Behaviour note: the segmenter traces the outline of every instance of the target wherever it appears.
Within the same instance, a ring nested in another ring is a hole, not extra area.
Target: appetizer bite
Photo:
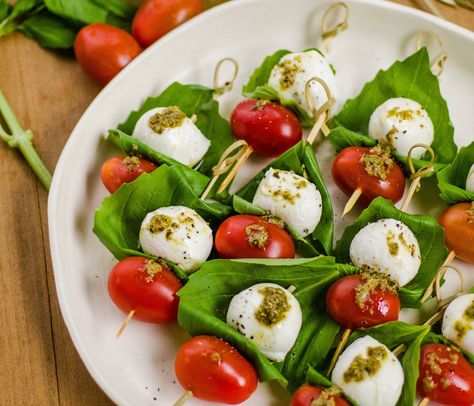
[[[454,299],[447,307],[444,314],[442,324],[442,335],[466,351],[467,351],[474,355],[474,293],[462,295]]]
[[[360,405],[369,406],[395,406],[400,396],[404,382],[404,372],[398,359],[386,346],[370,336],[365,336],[356,340],[346,348],[337,361],[331,376],[331,380]]]
[[[295,342],[301,329],[302,319],[302,312],[298,301],[290,291],[277,284],[271,283],[259,283],[240,292],[232,298],[226,316],[227,324],[254,343],[261,352],[272,361],[279,362],[283,361]]]
[[[320,404],[321,405],[344,406],[349,406],[350,404],[340,396],[342,392],[338,387],[332,387],[326,388],[319,386],[303,385],[295,392],[291,400],[290,406],[311,406]]]

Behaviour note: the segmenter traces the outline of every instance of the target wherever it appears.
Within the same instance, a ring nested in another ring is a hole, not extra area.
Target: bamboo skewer
[[[183,395],[175,402],[173,406],[183,406],[192,396],[193,398],[193,394],[191,391],[187,390],[188,391],[185,391]]]
[[[133,317],[135,313],[135,310],[131,310],[128,314],[127,317],[116,334],[116,337],[119,338],[123,333],[126,328]]]
[[[348,328],[346,328],[339,342],[335,352],[331,360],[329,368],[327,374],[329,376],[334,368],[335,365],[345,346],[352,332],[352,329]]]

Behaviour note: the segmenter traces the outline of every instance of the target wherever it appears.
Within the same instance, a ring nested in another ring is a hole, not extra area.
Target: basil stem
[[[4,119],[12,134],[8,134],[0,124],[0,139],[6,142],[9,147],[19,149],[45,188],[49,191],[52,176],[37,153],[32,144],[33,134],[30,130],[24,130],[21,126],[16,118],[12,109],[2,91],[0,89],[0,114]]]

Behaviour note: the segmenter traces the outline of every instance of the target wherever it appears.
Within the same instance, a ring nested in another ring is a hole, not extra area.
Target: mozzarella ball
[[[312,117],[313,113],[310,109],[306,99],[305,90],[307,81],[314,77],[318,77],[326,83],[333,97],[337,100],[339,96],[335,75],[326,59],[318,52],[313,50],[306,52],[288,54],[282,57],[279,62],[272,70],[269,78],[268,85],[277,91],[281,100],[292,100]],[[318,109],[328,101],[326,93],[321,84],[313,82],[310,88],[310,93],[316,107]]]
[[[302,323],[302,312],[298,301],[289,291],[279,285],[272,283],[258,283],[234,296],[230,303],[227,314],[227,324],[253,342],[263,354],[273,361],[281,363],[293,346],[298,336]]]
[[[398,359],[386,346],[369,336],[365,336],[358,339],[348,346],[339,358],[332,373],[332,381],[360,405],[369,406],[395,406],[400,396],[404,382],[404,372]]]
[[[146,145],[158,152],[168,156],[185,165],[189,166],[193,166],[200,162],[210,147],[210,140],[206,138],[192,120],[185,115],[178,107],[173,106],[166,108],[155,108],[142,115],[138,121],[133,132],[133,136]]]
[[[263,209],[280,218],[297,231],[300,236],[304,237],[313,232],[317,226],[321,218],[322,212],[322,200],[321,195],[316,186],[303,177],[288,171],[279,170],[270,168],[260,183],[252,202]]]
[[[432,144],[434,137],[434,131],[433,124],[426,110],[418,102],[405,98],[393,98],[387,100],[375,109],[370,118],[368,131],[370,137],[380,142],[386,140],[396,152],[406,157],[410,149],[413,145],[420,143],[428,145]],[[412,152],[411,156],[416,159],[421,158],[426,151],[422,148],[415,148]]]
[[[192,272],[199,268],[202,263],[206,261],[211,252],[213,244],[212,230],[201,216],[196,212],[188,207],[180,206],[169,206],[160,208],[152,212],[148,213],[142,223],[139,238],[141,247],[145,253],[171,261],[182,268],[185,272]]]
[[[466,191],[473,193],[474,193],[474,163],[471,167],[466,180]]]
[[[353,239],[350,246],[350,257],[353,264],[362,269],[367,269],[384,273],[392,280],[403,286],[410,282],[416,276],[421,264],[421,257],[419,245],[417,239],[411,230],[403,223],[394,219],[383,219],[367,225],[358,232]]]
[[[465,294],[453,300],[446,309],[443,319],[442,328],[442,332],[444,336],[465,350],[473,354],[474,354],[474,294]]]

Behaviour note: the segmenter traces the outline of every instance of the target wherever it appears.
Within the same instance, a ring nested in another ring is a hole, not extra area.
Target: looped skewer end
[[[437,273],[427,288],[423,296],[420,300],[421,304],[425,303],[432,294],[434,290],[438,273]],[[450,251],[443,264],[440,268],[440,270],[449,266],[454,259],[456,255],[454,251]]]
[[[400,209],[402,211],[406,211],[414,195],[420,188],[421,178],[426,175],[433,172],[434,170],[435,153],[431,147],[425,144],[415,144],[409,149],[407,160],[410,170],[412,174],[410,178],[412,181],[406,197],[404,200]],[[420,169],[416,172],[413,162],[412,153],[415,148],[423,148],[427,150],[431,155],[431,159],[429,165]]]
[[[232,166],[240,161],[250,147],[248,145],[246,141],[242,140],[238,140],[229,146],[223,153],[218,163],[212,169],[213,175],[212,179],[201,196],[201,200],[205,200],[207,196],[212,189],[220,175],[226,173]],[[224,181],[218,191],[219,192],[225,189],[225,188],[232,179],[232,177],[230,172]],[[239,151],[238,152],[231,156],[235,151]]]
[[[429,31],[422,31],[424,32],[419,32],[416,38],[416,51],[420,50],[424,45],[425,47],[431,38],[437,45],[439,49],[438,55],[432,60],[431,65],[431,69],[434,75],[438,76],[438,77],[442,74],[448,55],[444,48],[443,44],[440,38],[436,33]]]
[[[448,303],[454,299],[457,295],[443,300],[441,293],[441,281],[444,277],[447,271],[451,270],[455,271],[458,276],[460,280],[460,292],[464,292],[465,283],[463,274],[456,268],[450,265],[443,265],[438,271],[436,275],[434,288],[437,302],[438,302],[438,306],[443,306],[444,302],[448,301]]]
[[[343,2],[339,2],[330,6],[325,12],[323,16],[322,23],[322,47],[326,52],[330,52],[329,40],[335,37],[342,32],[346,30],[349,26],[348,22],[349,14],[349,10],[347,5]],[[343,10],[343,15],[342,20],[336,23],[332,28],[328,28],[328,21],[330,16],[339,10]]]
[[[218,96],[222,95],[227,92],[232,90],[235,81],[238,75],[239,65],[237,61],[233,58],[228,57],[219,61],[216,66],[214,73],[213,85],[214,89],[214,95]],[[219,79],[220,73],[222,66],[226,62],[230,62],[234,67],[234,73],[232,79],[224,82],[224,84],[219,84]]]
[[[315,123],[307,139],[307,140],[311,145],[313,143],[320,130],[321,130],[326,137],[330,134],[330,130],[326,123],[329,118],[329,110],[335,105],[336,101],[325,81],[318,77],[313,77],[306,82],[305,89],[305,97],[310,110],[312,112]],[[314,82],[319,83],[323,88],[327,97],[327,101],[318,110],[316,107],[313,99],[311,95],[311,86]]]

